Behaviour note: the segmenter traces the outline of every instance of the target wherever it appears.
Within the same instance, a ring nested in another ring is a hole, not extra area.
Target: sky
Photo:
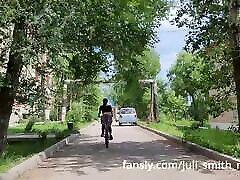
[[[167,76],[166,78],[167,73],[173,64],[176,62],[177,54],[182,51],[185,44],[185,37],[187,34],[187,30],[183,29],[180,29],[175,26],[170,24],[169,21],[166,20],[162,22],[162,26],[158,29],[158,37],[161,41],[155,45],[155,51],[160,55],[161,71],[158,76],[158,78],[160,78],[166,81],[167,81]]]

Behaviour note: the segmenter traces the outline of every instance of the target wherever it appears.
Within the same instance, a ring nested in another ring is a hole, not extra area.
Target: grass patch
[[[239,134],[229,131],[214,129],[199,129],[195,130],[187,131],[186,130],[184,138],[187,140],[203,146],[206,147],[210,148],[219,152],[227,154],[237,158],[240,158],[240,134]]]
[[[31,130],[27,131],[25,130],[26,124],[22,124],[14,127],[9,127],[8,130],[8,134],[27,133],[31,133],[38,134],[42,136],[44,136],[48,134],[54,134],[65,137],[72,133],[72,132],[78,130],[85,127],[91,123],[93,121],[81,121],[75,124],[74,123],[74,127],[73,131],[72,130],[68,130],[67,126],[67,122],[66,122],[47,121],[43,124],[34,124]]]
[[[237,158],[240,158],[240,134],[229,131],[214,129],[208,128],[210,129],[194,129],[193,130],[192,125],[197,122],[192,121],[180,120],[175,122],[164,118],[158,123],[149,123],[142,121],[141,120],[141,124],[142,124],[149,127],[166,133],[174,136],[179,137],[197,144],[201,145],[205,147],[210,148],[219,152],[224,153]]]
[[[50,139],[46,140],[42,140],[25,142],[16,142],[8,145],[6,149],[0,158],[0,173],[4,173],[5,172],[9,169],[15,166],[25,160],[29,158],[35,154],[40,152],[49,147],[57,142],[57,140],[55,139]]]
[[[46,139],[42,139],[34,141],[22,142],[15,142],[8,145],[5,151],[0,158],[0,173],[6,172],[9,169],[13,167],[32,156],[37,153],[41,152],[42,151],[48,147],[54,144],[60,140],[68,136],[75,131],[84,128],[88,126],[92,121],[81,121],[75,124],[74,125],[74,129],[70,131],[67,127],[67,123],[65,122],[61,123],[57,122],[52,122],[48,121],[43,124],[34,124],[34,125],[31,131],[27,131],[27,133],[35,133],[39,134],[43,137],[48,134],[55,134],[57,138]],[[26,133],[25,128],[26,124],[25,124],[14,127],[10,127],[7,132],[10,134],[22,133]]]
[[[171,135],[183,138],[185,133],[186,132],[180,129],[190,128],[194,122],[195,121],[180,120],[182,121],[174,121],[168,120],[164,118],[165,119],[160,119],[162,120],[158,123],[148,123],[145,121],[141,121],[141,125],[142,124],[151,128],[167,133]]]
[[[9,127],[8,130],[8,134],[14,134],[21,133],[25,133],[25,128],[26,124],[20,124],[20,125],[13,127]]]

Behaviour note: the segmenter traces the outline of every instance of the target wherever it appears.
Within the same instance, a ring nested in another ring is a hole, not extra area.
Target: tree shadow
[[[205,162],[209,160],[206,157],[194,154],[183,147],[170,141],[165,139],[161,140],[145,141],[142,142],[128,141],[116,143],[111,140],[109,149],[105,149],[104,141],[97,141],[95,136],[82,135],[80,139],[78,139],[73,143],[66,145],[63,150],[56,152],[52,157],[48,159],[44,162],[40,164],[39,168],[53,168],[54,171],[59,172],[67,171],[75,173],[79,176],[83,175],[87,175],[86,168],[92,168],[100,172],[106,172],[111,170],[114,168],[123,168],[123,161],[127,159],[127,162],[142,162],[149,161],[147,162],[157,163],[162,161],[167,162],[177,162],[181,161],[190,162],[193,160],[203,161]],[[199,171],[199,172],[211,174],[215,172],[212,171]]]

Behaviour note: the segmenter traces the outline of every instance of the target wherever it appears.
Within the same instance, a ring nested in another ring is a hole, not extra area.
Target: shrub
[[[25,128],[25,131],[31,131],[33,126],[34,126],[35,122],[36,122],[40,119],[36,116],[34,115],[30,116],[29,116],[27,120],[28,120],[28,122]]]
[[[200,126],[200,122],[193,122],[191,126],[191,129],[194,130],[199,128]]]
[[[58,116],[57,107],[56,109],[55,107],[51,109],[50,114],[50,120],[53,121],[57,121],[58,120]]]
[[[84,115],[83,108],[83,104],[81,103],[77,103],[73,102],[71,108],[71,110],[67,112],[66,119],[67,122],[71,122],[76,123],[83,120],[83,113]]]

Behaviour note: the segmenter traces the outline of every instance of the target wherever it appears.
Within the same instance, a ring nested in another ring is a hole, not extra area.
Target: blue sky
[[[173,64],[176,62],[177,54],[182,51],[185,44],[185,37],[187,34],[187,30],[182,29],[178,29],[176,26],[172,25],[166,20],[162,22],[162,26],[159,28],[158,33],[158,37],[161,41],[155,45],[155,49],[156,51],[160,56],[161,67],[161,71],[158,76],[158,78],[160,78],[164,80],[167,80],[167,76],[166,78],[167,73],[171,66]]]

